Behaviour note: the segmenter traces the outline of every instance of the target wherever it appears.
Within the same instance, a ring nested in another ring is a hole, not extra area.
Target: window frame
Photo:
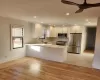
[[[11,50],[14,49],[23,48],[24,46],[24,29],[23,25],[19,25],[15,24],[16,25],[11,25],[10,28],[10,44],[11,44],[10,48]],[[14,43],[13,40],[14,38],[18,38],[22,39],[22,46],[20,47],[14,47]],[[21,28],[22,30],[22,36],[13,36],[13,28]]]

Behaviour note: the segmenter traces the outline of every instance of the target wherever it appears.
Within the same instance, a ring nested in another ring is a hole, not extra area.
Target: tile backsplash
[[[56,37],[48,37],[45,39],[33,38],[30,43],[30,44],[43,43],[52,44],[56,44],[57,41],[65,41],[67,39],[60,39]]]
[[[31,44],[42,43],[46,42],[52,44],[56,44],[57,38],[58,37],[49,37],[45,39],[34,38],[28,43]]]

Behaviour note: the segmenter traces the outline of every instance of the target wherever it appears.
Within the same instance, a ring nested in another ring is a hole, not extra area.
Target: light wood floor
[[[54,62],[43,60],[32,58],[27,57],[17,60],[6,63],[0,65],[0,80],[100,80],[100,70],[93,69],[91,68],[81,67],[75,66],[68,64]]]
[[[77,54],[73,54],[69,53],[67,55],[67,60],[64,62],[69,64],[76,65],[86,67],[92,68],[93,60],[94,54],[90,53]]]

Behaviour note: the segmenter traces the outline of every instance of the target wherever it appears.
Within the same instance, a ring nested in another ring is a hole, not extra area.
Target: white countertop
[[[36,46],[41,46],[46,47],[59,48],[66,48],[68,46],[62,46],[50,44],[27,44],[25,45]]]

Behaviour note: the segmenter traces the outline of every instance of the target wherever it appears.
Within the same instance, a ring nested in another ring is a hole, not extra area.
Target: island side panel
[[[56,48],[58,47],[55,48],[51,46],[52,47],[43,46],[39,45],[41,46],[37,45],[39,46],[29,45],[27,45],[26,49],[27,47],[26,51],[27,49],[26,53],[27,51],[27,56],[39,58],[48,60],[60,62],[64,62],[66,60],[67,52],[66,50],[66,54],[64,50],[66,49],[63,48],[58,48],[60,47]],[[35,48],[36,48],[36,49],[35,50]]]

